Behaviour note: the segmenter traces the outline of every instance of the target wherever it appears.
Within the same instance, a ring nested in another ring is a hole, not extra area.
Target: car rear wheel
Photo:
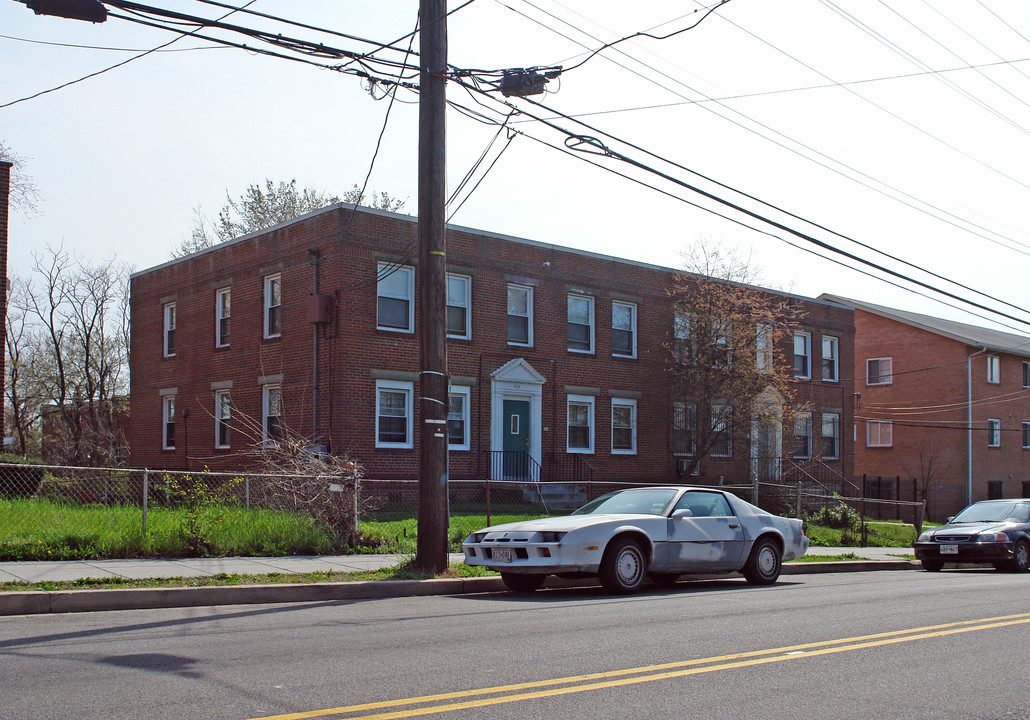
[[[604,554],[599,570],[599,579],[606,592],[617,594],[626,594],[634,592],[640,588],[646,578],[648,562],[647,556],[639,542],[630,538],[619,538],[610,543]]]
[[[520,594],[526,594],[531,593],[541,587],[546,579],[546,575],[542,574],[524,574],[501,572],[501,579],[509,591]]]
[[[923,559],[921,562],[923,569],[930,572],[938,572],[942,570],[944,562],[937,560]]]
[[[1030,566],[1030,545],[1024,540],[1020,540],[1016,542],[1013,559],[1006,565],[1006,569],[1012,572],[1025,572]]]
[[[779,576],[781,569],[782,553],[777,543],[771,539],[765,538],[758,541],[754,546],[742,572],[744,576],[750,584],[763,585],[775,583]]]

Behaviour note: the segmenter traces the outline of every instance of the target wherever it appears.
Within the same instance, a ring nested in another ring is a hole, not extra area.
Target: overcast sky
[[[706,16],[702,5],[679,1],[475,0],[449,17],[450,64],[475,70],[577,64],[603,44],[644,30],[658,36],[689,28],[666,39],[634,38],[604,50],[549,84],[547,94],[512,104],[553,121],[557,129],[518,114],[492,146],[498,125],[473,121],[453,108],[448,115],[448,186],[453,191],[486,152],[469,186],[480,184],[451,219],[456,224],[673,267],[682,266],[681,253],[698,244],[735,248],[761,268],[765,284],[811,296],[826,292],[980,324],[986,321],[899,288],[826,259],[832,252],[694,193],[673,181],[686,182],[820,241],[1030,321],[1030,232],[1030,8],[1026,0],[730,0]],[[355,76],[188,38],[111,71],[24,102],[13,102],[113,65],[175,38],[174,34],[110,17],[103,25],[35,15],[20,2],[0,0],[0,107],[0,138],[24,158],[44,200],[38,217],[12,216],[9,275],[26,275],[33,250],[58,242],[83,259],[115,257],[140,269],[162,263],[190,232],[196,207],[214,219],[225,198],[269,177],[340,194],[372,173],[369,188],[407,199],[406,213],[416,213],[417,95],[399,89],[395,104]],[[417,0],[256,0],[248,9],[383,43],[404,37],[416,26]],[[364,53],[368,44],[238,13],[230,21]],[[582,152],[562,152],[567,132],[594,137],[648,169]],[[494,121],[509,112],[502,104],[450,83],[447,98]],[[213,19],[226,11],[191,0],[153,0],[158,6]],[[218,36],[261,48],[259,41],[221,32]],[[876,253],[884,252],[942,277],[935,277]],[[373,166],[373,154],[389,108],[389,120]],[[1027,333],[1028,325],[1005,319],[1008,329]],[[403,53],[380,51],[379,57],[402,60]],[[557,112],[591,124],[590,130]]]

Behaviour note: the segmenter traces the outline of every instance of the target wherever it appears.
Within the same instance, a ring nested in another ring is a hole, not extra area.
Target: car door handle
[[[739,525],[737,524],[730,524],[727,526],[731,529],[735,529],[739,527]]]

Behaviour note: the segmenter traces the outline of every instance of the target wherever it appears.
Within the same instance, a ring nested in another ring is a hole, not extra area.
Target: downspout
[[[313,353],[312,376],[312,434],[311,445],[318,445],[319,373],[319,322],[312,323],[313,331]],[[312,247],[307,250],[312,259],[311,261],[313,272],[313,297],[317,298],[319,293],[319,277],[318,273],[319,253],[317,248]]]
[[[972,380],[972,358],[976,356],[988,352],[985,345],[981,349],[968,355],[967,360],[967,504],[972,504],[973,452],[973,424],[972,413],[973,403]]]

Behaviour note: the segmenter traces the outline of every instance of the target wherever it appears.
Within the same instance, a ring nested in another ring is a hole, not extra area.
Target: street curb
[[[414,580],[390,580],[355,582],[226,586],[208,587],[100,589],[96,590],[28,591],[0,592],[0,616],[234,605],[273,603],[319,602],[380,599],[419,596],[471,594],[504,591],[504,585],[499,577]],[[920,565],[912,560],[892,561],[836,561],[782,565],[782,575],[918,569]],[[591,579],[566,580],[550,578],[546,587],[553,588],[585,587],[597,583]]]

